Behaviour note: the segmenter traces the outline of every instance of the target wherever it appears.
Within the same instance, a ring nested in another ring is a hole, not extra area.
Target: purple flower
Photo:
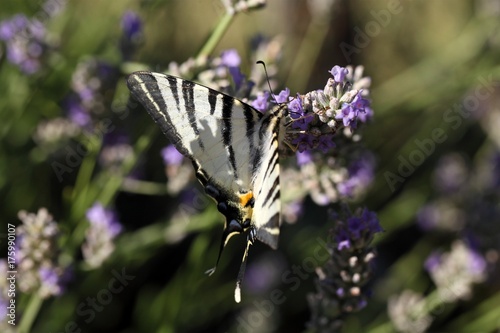
[[[169,145],[167,146],[161,150],[161,154],[165,165],[178,165],[182,164],[184,157],[177,149],[174,145]]]
[[[228,67],[229,71],[234,83],[236,91],[238,91],[241,87],[245,79],[245,77],[243,73],[241,72],[239,67]]]
[[[472,284],[483,282],[487,277],[487,263],[483,256],[464,242],[459,239],[452,244],[450,251],[445,253],[437,252],[432,253],[425,262],[425,267],[437,287],[438,294],[447,302],[454,301],[460,299],[469,299],[473,291]]]
[[[364,229],[365,226],[361,218],[353,216],[347,219],[347,226],[351,235],[355,238],[359,238],[361,237],[361,233]]]
[[[346,218],[344,222],[338,222],[334,232],[336,236],[335,240],[338,245],[338,250],[350,248],[351,245],[356,247],[362,248],[371,242],[374,234],[383,231],[383,230],[375,213],[368,210],[365,207],[362,211],[358,211],[355,215],[351,215]]]
[[[367,305],[367,299],[372,293],[367,285],[373,273],[373,260],[377,255],[370,245],[374,234],[381,230],[376,214],[365,209],[356,211],[353,215],[345,205],[340,213],[332,213],[331,218],[335,226],[329,231],[333,238],[328,244],[328,252],[332,255],[322,268],[315,268],[319,275],[316,281],[317,293],[313,295],[309,295],[308,300],[311,308],[312,318],[307,327],[323,332],[329,332],[338,331],[339,327],[333,328],[333,323],[338,323],[342,314],[358,311]]]
[[[304,114],[304,110],[302,102],[302,99],[298,93],[295,98],[289,97],[290,101],[288,105],[289,110],[290,112],[290,116],[295,119],[296,119],[303,115]]]
[[[342,67],[335,65],[329,72],[333,77],[335,82],[339,83],[343,82],[346,76],[349,72],[346,68]]]
[[[440,216],[438,209],[439,208],[432,204],[426,204],[425,206],[421,207],[417,214],[417,224],[424,230],[430,230],[437,226],[438,224],[438,220]]]
[[[365,123],[370,120],[373,116],[373,111],[371,107],[365,106],[364,108],[364,112],[362,112],[358,113],[358,119],[363,123]]]
[[[236,91],[240,89],[245,79],[245,77],[241,71],[239,67],[241,63],[241,59],[238,53],[235,49],[230,49],[222,52],[221,57],[221,65],[227,67],[235,85]]]
[[[365,221],[365,225],[370,229],[370,232],[374,234],[374,233],[383,232],[383,229],[380,224],[377,216],[375,212],[370,211],[366,208],[365,208],[362,213],[361,218]]]
[[[355,192],[359,189],[365,188],[369,186],[373,180],[374,176],[374,170],[375,164],[374,159],[372,155],[367,153],[357,159],[348,166],[348,178],[344,181],[338,184],[338,189],[340,194],[344,197],[350,197],[354,196]]]
[[[38,71],[41,66],[41,59],[46,45],[44,40],[45,38],[45,27],[37,20],[30,20],[25,16],[20,14],[15,16],[10,19],[0,22],[0,40],[5,41],[7,58],[11,63],[19,67],[25,74],[32,74]]]
[[[356,119],[358,112],[359,111],[354,108],[348,103],[344,103],[340,111],[335,117],[335,119],[340,120],[342,120],[344,126],[347,127]]]
[[[79,97],[75,96],[72,96],[67,98],[65,102],[63,102],[64,107],[67,111],[67,115],[69,119],[75,124],[83,128],[90,126],[92,122],[90,115],[85,108],[81,103]]]
[[[101,228],[107,232],[111,237],[115,237],[117,235],[122,231],[122,227],[117,218],[116,213],[112,210],[106,209],[99,203],[95,203],[92,207],[87,210],[86,215],[87,218],[91,224],[96,227]]]
[[[289,202],[284,205],[283,214],[284,219],[289,223],[292,224],[296,222],[297,222],[298,218],[303,215],[304,207],[303,200],[295,200],[290,202]]]
[[[318,148],[324,153],[326,153],[331,149],[335,147],[335,144],[333,140],[333,134],[324,134],[319,137]]]
[[[313,160],[311,152],[307,151],[303,151],[303,152],[298,151],[297,153],[296,151],[297,164],[300,166],[313,162]]]
[[[302,99],[299,94],[294,98],[289,98],[290,100],[288,106],[290,113],[290,117],[295,120],[292,124],[292,128],[297,129],[303,130],[307,130],[310,122],[314,119],[312,115],[306,115],[305,112],[302,101]]]
[[[122,29],[123,33],[120,42],[120,50],[124,60],[129,60],[134,54],[138,46],[143,40],[142,27],[142,23],[140,18],[135,12],[131,11],[126,11],[122,17],[121,24]]]
[[[121,25],[126,38],[132,40],[138,36],[140,36],[142,32],[142,23],[138,14],[130,10],[125,12],[125,13],[122,17]]]
[[[222,65],[223,65],[230,68],[233,67],[239,67],[241,63],[241,59],[236,49],[230,49],[229,50],[223,51],[221,55],[221,59]]]
[[[294,144],[297,146],[297,150],[300,152],[305,152],[303,151],[314,149],[314,143],[315,137],[312,135],[308,133],[300,133],[297,137],[292,140],[292,144]]]
[[[337,249],[337,250],[341,251],[343,249],[349,249],[351,246],[351,242],[349,233],[345,230],[339,230],[336,237]]]
[[[359,118],[362,122],[366,122],[372,115],[373,111],[369,106],[370,102],[362,97],[362,91],[360,90],[350,103],[344,103],[340,111],[335,115],[335,119],[342,120],[345,127],[350,127],[353,129],[355,129],[357,125],[357,121]],[[362,113],[362,117],[358,116]]]
[[[428,272],[434,271],[441,263],[441,257],[442,253],[440,252],[435,251],[425,260],[424,267]]]
[[[452,153],[441,157],[434,172],[433,181],[436,188],[441,192],[450,194],[455,193],[461,189],[466,183],[469,171],[464,159],[461,155]]]
[[[90,225],[86,231],[85,241],[82,245],[82,253],[86,264],[93,268],[100,267],[105,260],[113,253],[115,247],[113,239],[122,231],[122,227],[118,220],[115,212],[109,209],[105,209],[100,203],[95,203],[91,208],[87,210],[86,216],[90,223]]]
[[[269,106],[268,104],[268,100],[270,95],[269,92],[265,91],[258,94],[255,100],[252,101],[251,105],[256,109],[261,112],[265,112],[267,111]]]
[[[43,267],[39,269],[39,273],[41,288],[45,289],[49,291],[51,295],[59,295],[62,293],[62,289],[61,285],[60,276],[55,268],[51,267]]]
[[[480,253],[473,249],[470,249],[469,258],[469,263],[468,267],[471,274],[476,275],[480,275],[485,273],[487,268],[487,264],[486,260]]]
[[[290,90],[287,88],[283,89],[278,95],[273,95],[275,99],[278,104],[285,103],[287,102],[290,94]]]

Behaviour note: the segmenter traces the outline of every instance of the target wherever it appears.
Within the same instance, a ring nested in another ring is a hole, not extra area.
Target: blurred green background
[[[97,169],[92,173],[85,193],[75,193],[77,168],[58,181],[52,162],[64,160],[64,151],[47,151],[39,148],[33,138],[37,126],[41,121],[65,115],[62,102],[70,91],[72,75],[81,59],[96,57],[119,67],[121,77],[112,96],[106,96],[110,114],[116,119],[128,101],[124,75],[139,68],[163,71],[172,60],[180,63],[196,55],[225,13],[225,8],[218,0],[67,1],[64,10],[46,23],[55,49],[39,74],[27,75],[8,62],[2,46],[0,70],[0,221],[17,224],[18,210],[36,211],[46,206],[70,241],[68,253],[79,258],[78,249],[84,213],[97,196],[115,207],[126,231],[117,238],[115,254],[101,267],[92,271],[76,265],[74,280],[64,295],[44,301],[33,327],[32,332],[73,332],[73,321],[81,332],[251,332],[251,317],[261,315],[262,322],[255,331],[301,332],[309,318],[306,295],[314,290],[314,274],[310,274],[295,288],[280,279],[281,274],[302,263],[317,246],[316,238],[332,227],[325,224],[326,210],[307,201],[304,215],[294,224],[284,224],[281,229],[280,248],[275,252],[260,243],[252,248],[247,273],[272,281],[263,291],[253,292],[243,286],[243,303],[235,304],[233,298],[234,284],[244,244],[242,236],[228,245],[216,274],[208,278],[202,273],[215,263],[223,220],[211,202],[202,203],[205,209],[192,215],[187,223],[172,214],[180,202],[161,189],[166,179],[159,151],[167,143],[146,113],[136,109],[116,123],[129,137],[133,146],[144,131],[158,131],[153,141],[143,145],[134,170],[141,170],[141,177],[156,184],[151,195],[123,188],[121,172],[103,174]],[[372,80],[371,95],[375,117],[363,133],[364,144],[375,153],[378,165],[374,183],[363,199],[353,205],[366,206],[377,212],[385,232],[375,237],[379,254],[372,296],[366,309],[347,318],[345,332],[361,332],[387,323],[387,298],[408,288],[427,293],[433,286],[422,265],[433,249],[447,245],[461,233],[424,232],[416,226],[416,215],[420,207],[433,198],[433,171],[439,158],[449,152],[459,152],[470,165],[500,144],[493,134],[500,127],[490,126],[492,117],[469,116],[446,122],[445,113],[481,86],[493,91],[478,107],[485,112],[500,112],[498,102],[500,5],[498,1],[449,0],[441,1],[296,1],[273,0],[264,9],[238,13],[212,54],[217,57],[223,49],[236,48],[241,56],[243,72],[250,67],[250,41],[257,34],[281,38],[283,52],[276,75],[281,87],[289,87],[292,93],[322,89],[333,65],[362,64]],[[446,307],[432,327],[435,331],[492,332],[500,326],[498,317],[473,321],[499,305],[498,269],[495,278],[479,287],[471,300]],[[119,51],[121,16],[128,10],[134,10],[142,19],[144,41],[132,60],[136,63],[124,62]],[[435,129],[441,129],[447,135],[408,175],[392,184],[387,174],[397,174],[402,160],[419,148],[415,141],[431,138]],[[90,314],[76,310],[108,286],[115,273],[124,271],[133,278],[109,303]],[[40,12],[41,2],[0,0],[0,20],[23,12],[29,17]],[[258,308],[275,288],[282,290],[286,300],[266,315]],[[280,268],[278,277],[268,275],[269,265]],[[387,13],[397,3],[394,13],[379,21],[382,12]],[[491,220],[496,226],[496,236],[500,231],[499,220]],[[19,310],[29,301],[25,297]],[[381,331],[393,331],[390,325]],[[96,157],[93,151],[86,160]]]

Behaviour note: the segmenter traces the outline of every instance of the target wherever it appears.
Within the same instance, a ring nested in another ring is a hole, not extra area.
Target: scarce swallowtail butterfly
[[[278,147],[278,136],[286,107],[282,106],[266,114],[261,113],[249,105],[228,95],[184,79],[162,74],[149,72],[135,72],[128,77],[127,84],[134,97],[140,101],[168,139],[185,156],[191,159],[197,177],[208,195],[215,199],[218,210],[226,217],[218,258],[215,267],[206,272],[210,275],[215,271],[223,249],[231,236],[248,231],[247,242],[236,284],[235,295],[236,303],[241,301],[240,287],[244,274],[249,247],[257,239],[274,249],[278,247],[280,220],[280,197]]]

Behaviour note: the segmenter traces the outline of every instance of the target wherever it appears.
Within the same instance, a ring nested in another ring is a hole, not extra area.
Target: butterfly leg
[[[212,275],[215,271],[217,267],[222,253],[224,248],[226,245],[230,237],[237,233],[241,233],[244,231],[243,227],[240,223],[235,220],[231,220],[227,225],[224,230],[222,236],[220,248],[216,264],[214,267],[206,271],[205,274]]]

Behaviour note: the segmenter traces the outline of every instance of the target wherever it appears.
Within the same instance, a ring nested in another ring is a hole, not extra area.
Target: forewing
[[[198,84],[172,76],[157,73],[145,72],[137,72],[130,75],[127,82],[129,88],[133,94],[145,107],[151,116],[159,125],[164,133],[181,153],[193,160],[195,165],[207,180],[226,189],[234,191],[249,190],[251,185],[253,170],[251,163],[251,157],[256,155],[259,149],[256,135],[262,114],[248,105],[237,100],[232,97]]]

